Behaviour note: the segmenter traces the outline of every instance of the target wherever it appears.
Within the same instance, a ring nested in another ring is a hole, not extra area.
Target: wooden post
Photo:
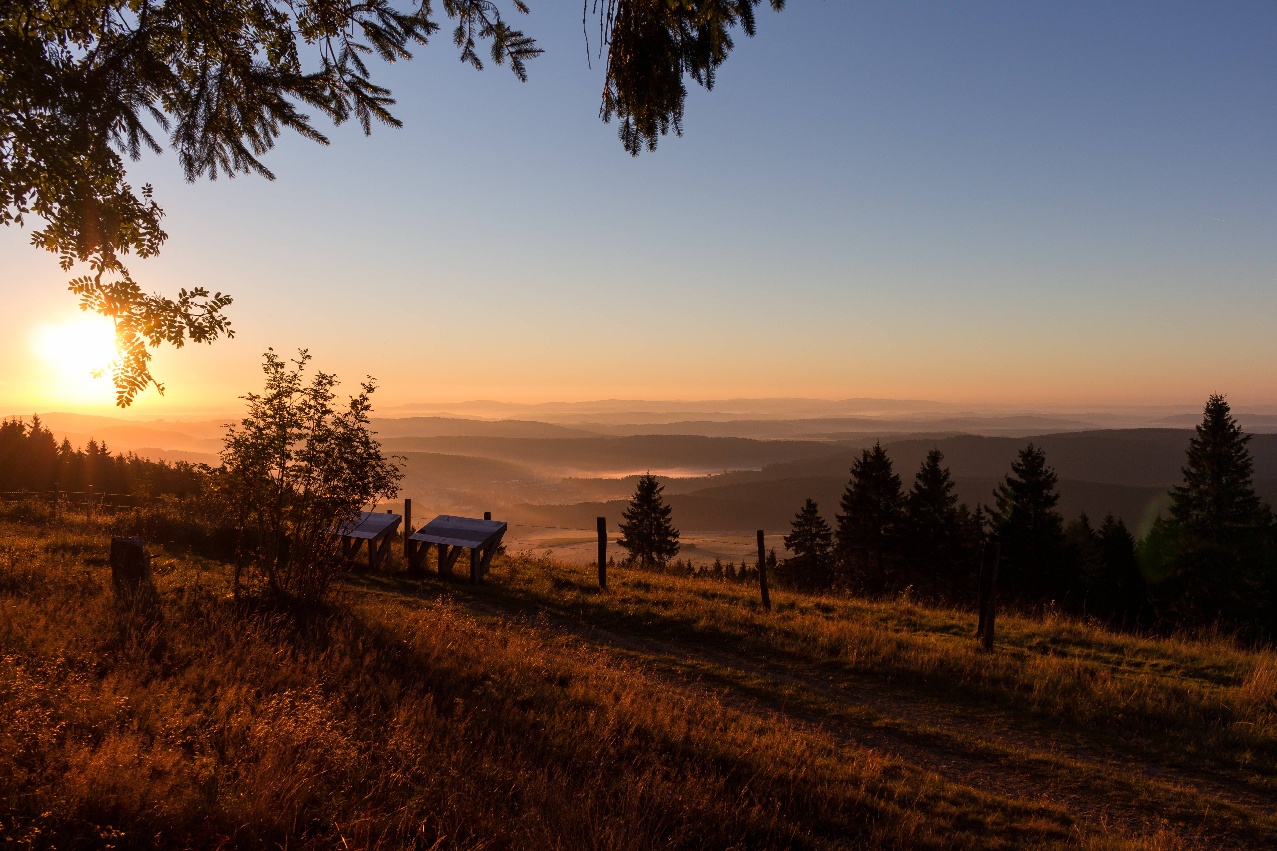
[[[86,495],[86,522],[91,522],[92,518],[93,486],[88,484]]]
[[[449,560],[449,547],[445,544],[436,544],[438,563],[438,573],[440,578],[451,577],[451,563]]]
[[[989,573],[988,590],[986,605],[987,611],[985,619],[983,638],[983,646],[986,651],[992,651],[994,646],[996,605],[996,586],[1000,555],[1000,543],[995,543],[993,547],[992,560]]]
[[[988,570],[987,563],[989,547],[987,543],[982,546],[980,556],[978,578],[978,623],[976,633],[977,640],[983,638],[985,630],[987,611]]]
[[[490,521],[492,518],[492,516],[490,511],[486,511],[485,510],[483,519],[486,521]]]
[[[405,560],[409,560],[411,556],[409,539],[413,532],[411,524],[412,508],[412,502],[410,498],[404,499],[404,516],[403,521],[404,525],[403,538],[404,556]]]
[[[765,539],[763,530],[757,530],[757,536],[758,558],[758,568],[760,589],[762,605],[764,610],[770,612],[771,607],[766,575],[766,566]]]
[[[143,539],[139,537],[113,537],[111,541],[110,556],[113,584],[117,595],[125,595],[135,593],[151,581],[150,559]]]
[[[598,544],[597,556],[598,576],[598,580],[600,589],[606,590],[607,585],[606,568],[606,558],[607,542],[606,521],[606,517],[598,517],[596,522],[597,526]]]

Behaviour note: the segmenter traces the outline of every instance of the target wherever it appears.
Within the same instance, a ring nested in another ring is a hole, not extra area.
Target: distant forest
[[[939,449],[928,454],[907,491],[882,444],[864,450],[853,465],[833,528],[823,518],[810,498],[794,517],[785,545],[795,555],[777,566],[781,577],[793,584],[815,588],[842,587],[873,596],[909,593],[963,604],[972,598],[981,564],[998,563],[998,594],[1004,601],[1098,617],[1119,628],[1217,626],[1251,635],[1277,636],[1277,533],[1272,510],[1255,492],[1248,442],[1221,396],[1211,397],[1186,453],[1182,483],[1170,489],[1168,510],[1138,541],[1122,520],[1109,516],[1097,520],[1083,514],[1067,522],[1058,510],[1058,478],[1043,449],[1029,442],[994,492],[994,505],[971,508],[958,502],[952,478]]]
[[[66,438],[59,443],[36,415],[29,424],[20,419],[7,419],[0,423],[0,492],[83,492],[91,488],[98,493],[127,494],[136,497],[167,495],[183,496],[199,492],[206,476],[206,468],[180,462],[175,464],[153,461],[131,454],[115,454],[104,444],[90,439],[84,449],[75,449]]]
[[[993,504],[961,504],[943,452],[932,448],[909,480],[903,480],[881,443],[859,451],[831,524],[814,500],[807,499],[794,516],[785,543],[792,556],[776,563],[776,579],[792,587],[880,596],[907,595],[966,606],[974,601],[979,570],[998,554],[998,598],[1004,603],[1098,618],[1117,628],[1219,627],[1251,636],[1277,637],[1277,529],[1270,506],[1256,493],[1249,444],[1222,397],[1211,397],[1184,458],[1182,483],[1170,489],[1166,512],[1137,538],[1121,517],[1064,516],[1059,509],[1059,479],[1043,447],[1028,443],[996,486]],[[117,453],[91,439],[82,450],[56,438],[38,419],[0,422],[0,491],[122,493],[140,497],[202,493],[212,471],[203,465],[170,464]],[[753,565],[738,570],[716,566],[711,575],[748,575]]]

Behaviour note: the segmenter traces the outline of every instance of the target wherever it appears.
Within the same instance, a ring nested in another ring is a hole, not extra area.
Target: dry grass
[[[694,655],[695,676],[678,676],[646,642],[665,642],[852,680],[864,677],[919,693],[988,700],[1026,717],[1062,719],[1073,703],[1078,729],[1097,729],[1118,711],[1148,748],[1175,723],[1187,742],[1222,741],[1229,769],[1271,779],[1275,672],[1273,655],[1246,651],[1218,638],[1200,642],[1131,639],[1069,622],[1004,621],[1008,649],[992,656],[973,651],[969,616],[908,605],[777,595],[778,612],[764,617],[744,589],[680,579],[615,574],[615,590],[604,595],[588,589],[588,572],[512,558],[481,588],[365,578],[341,590],[331,609],[302,614],[230,601],[218,566],[189,557],[157,557],[158,605],[120,606],[110,593],[105,536],[72,531],[46,534],[8,524],[0,528],[0,776],[0,841],[14,847],[144,847],[697,848],[984,848],[1055,847],[1171,849],[1213,843],[1190,825],[1083,817],[1065,805],[971,778],[964,781],[847,734],[843,719],[856,713],[830,697],[789,695],[784,680]],[[1262,819],[1223,833],[1236,843],[1277,835]],[[1249,769],[1240,756],[1247,742],[1253,751]],[[809,698],[800,712],[782,704]]]
[[[761,660],[815,667],[838,675],[889,684],[895,689],[1008,709],[1053,726],[1061,726],[1105,740],[1120,739],[1122,748],[1193,767],[1242,772],[1277,793],[1277,653],[1244,647],[1227,636],[1149,637],[1115,633],[1099,625],[1063,616],[1029,617],[999,614],[997,653],[983,653],[974,640],[975,614],[902,600],[880,601],[772,592],[774,612],[762,613],[755,588],[728,583],[635,573],[615,575],[610,594],[595,593],[590,571],[524,557],[512,560],[506,569],[516,577],[491,593],[589,623],[623,625],[675,641],[751,654]]]

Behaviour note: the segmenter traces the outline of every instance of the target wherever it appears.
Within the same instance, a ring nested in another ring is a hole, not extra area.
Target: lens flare
[[[37,327],[32,334],[31,341],[34,353],[47,370],[47,379],[53,385],[48,388],[47,396],[70,400],[84,400],[95,399],[111,392],[110,376],[104,377],[118,356],[113,323],[104,317],[85,314],[54,324],[48,324]]]

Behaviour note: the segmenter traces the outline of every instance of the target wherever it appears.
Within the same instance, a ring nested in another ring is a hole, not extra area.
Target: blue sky
[[[547,48],[522,85],[503,67],[478,73],[458,63],[445,31],[412,62],[377,71],[396,96],[404,129],[334,130],[330,147],[287,138],[265,160],[279,177],[184,184],[172,154],[137,163],[134,181],[154,183],[171,237],[160,259],[135,263],[134,274],[156,290],[201,284],[234,293],[237,339],[210,348],[161,353],[156,370],[171,388],[167,399],[147,398],[139,410],[217,406],[258,385],[260,351],[310,346],[320,366],[346,377],[379,376],[383,404],[482,397],[527,401],[615,397],[874,396],[1020,404],[1198,403],[1209,392],[1227,392],[1237,405],[1276,403],[1277,310],[1277,3],[853,3],[792,0],[781,15],[760,9],[757,39],[740,37],[712,92],[690,91],[683,139],[666,138],[655,153],[631,159],[597,113],[602,63],[587,64],[578,6],[541,1],[522,23]],[[59,400],[24,330],[60,321],[74,309],[54,260],[26,247],[25,232],[0,233],[0,260],[14,309],[0,321],[0,356],[18,366],[0,392],[12,403],[110,404],[109,390]]]

